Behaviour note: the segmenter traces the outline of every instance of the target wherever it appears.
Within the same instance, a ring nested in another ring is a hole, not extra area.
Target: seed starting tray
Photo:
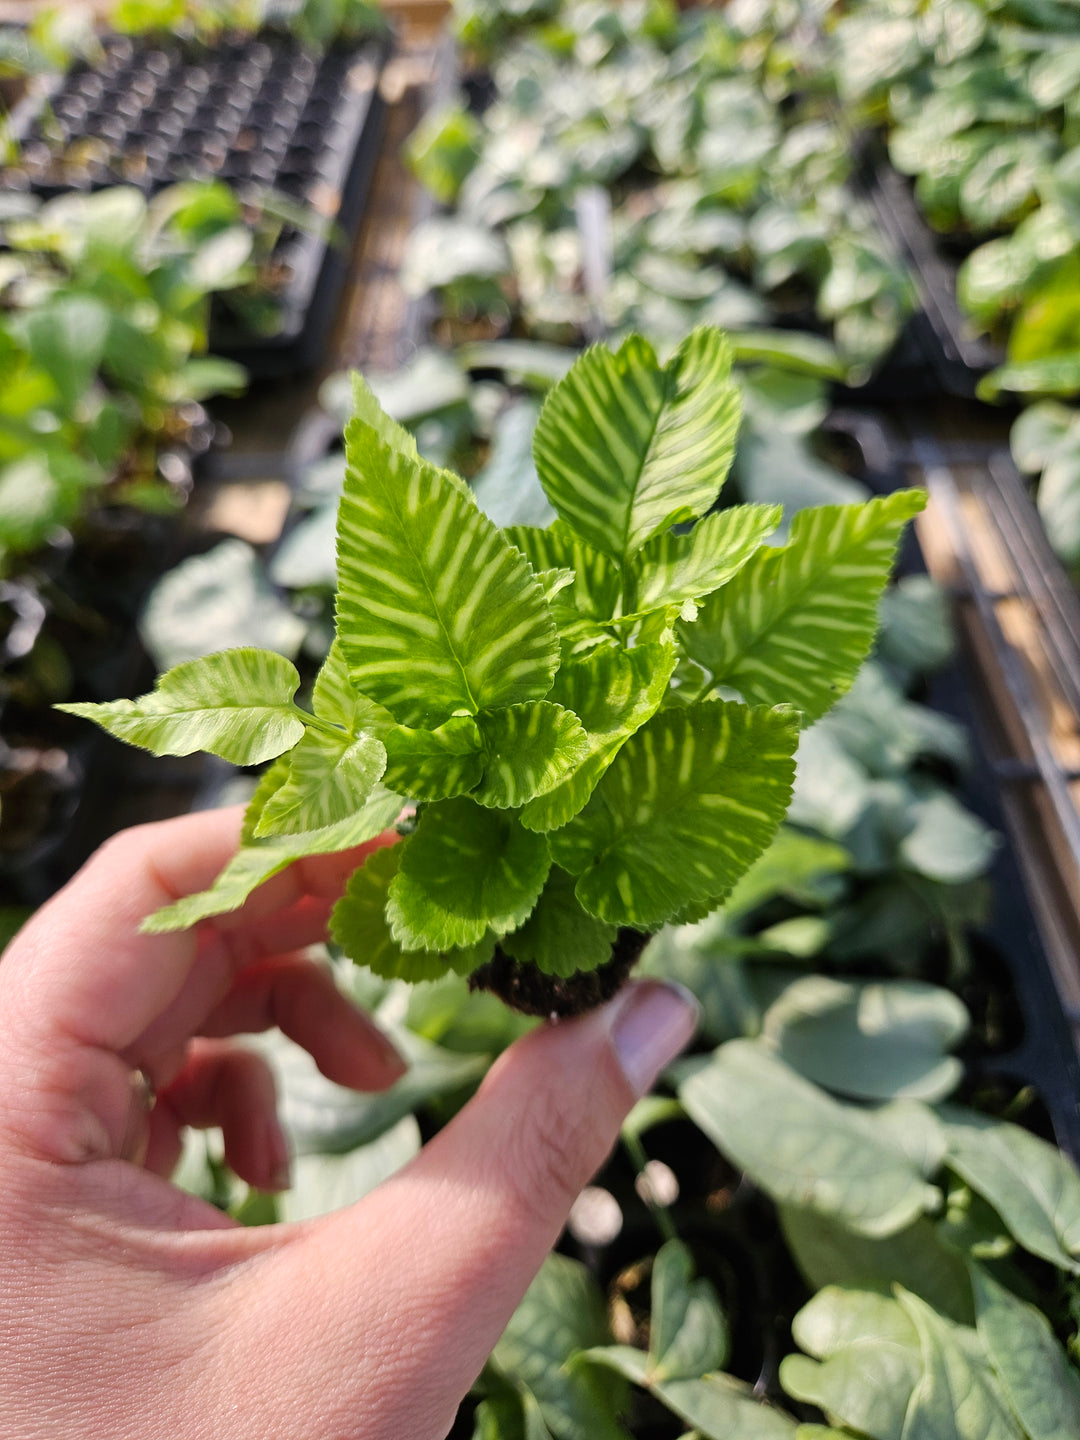
[[[378,83],[391,47],[383,38],[314,53],[291,37],[267,30],[252,38],[228,41],[212,48],[169,43],[135,43],[124,37],[106,36],[98,64],[81,63],[28,98],[14,118],[14,132],[21,145],[20,161],[0,171],[0,189],[29,191],[45,198],[126,183],[151,194],[178,180],[220,178],[255,208],[276,194],[311,211],[311,228],[286,223],[264,273],[277,293],[280,327],[267,337],[244,330],[218,307],[211,348],[242,362],[255,374],[285,374],[318,361],[349,264],[343,249],[358,227],[379,142],[383,110]]]

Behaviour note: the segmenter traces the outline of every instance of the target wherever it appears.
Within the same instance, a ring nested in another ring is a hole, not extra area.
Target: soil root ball
[[[517,962],[497,948],[492,960],[469,976],[469,990],[487,990],[498,996],[510,1007],[520,1012],[545,1018],[565,1018],[585,1013],[611,999],[628,979],[631,971],[651,937],[647,934],[630,928],[619,929],[609,961],[592,971],[579,971],[568,977],[559,977],[543,973],[533,962]]]

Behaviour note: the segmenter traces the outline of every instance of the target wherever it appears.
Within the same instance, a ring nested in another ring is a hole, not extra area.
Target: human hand
[[[260,888],[241,910],[184,933],[141,937],[138,922],[162,904],[207,886],[236,848],[239,814],[206,812],[125,832],[109,843],[20,933],[0,962],[0,1413],[4,1440],[441,1440],[463,1398],[561,1228],[573,1199],[608,1154],[628,1109],[691,1037],[697,1014],[682,993],[648,980],[628,987],[608,1006],[576,1021],[535,1031],[503,1054],[473,1099],[415,1160],[355,1206],[317,1221],[247,1230],[168,1183],[183,1125],[222,1126],[227,1160],[241,1177],[259,1187],[278,1188],[287,1160],[269,1071],[227,1037],[276,1025],[309,1050],[329,1079],[361,1089],[387,1088],[403,1069],[389,1042],[297,951],[323,937],[330,907],[366,850],[302,861]],[[141,1069],[158,1091],[150,1113],[136,1080]]]

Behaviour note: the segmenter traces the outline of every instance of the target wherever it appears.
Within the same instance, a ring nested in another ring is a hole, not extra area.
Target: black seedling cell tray
[[[13,128],[22,148],[19,163],[0,170],[0,188],[28,190],[45,198],[120,184],[135,185],[149,195],[178,180],[218,178],[228,183],[253,209],[272,208],[274,195],[309,213],[312,225],[286,223],[262,274],[277,312],[274,333],[263,335],[247,330],[219,304],[215,310],[211,349],[240,361],[256,374],[286,374],[318,361],[348,267],[347,243],[359,224],[380,139],[383,106],[378,83],[391,47],[381,38],[313,53],[290,36],[270,32],[208,48],[175,44],[135,43],[123,37],[105,37],[103,60],[94,68],[82,62],[20,109]]]
[[[864,179],[882,229],[912,269],[923,311],[915,320],[914,337],[929,360],[928,375],[950,394],[967,398],[974,396],[978,379],[1005,360],[1004,352],[988,339],[973,332],[957,301],[958,254],[950,253],[947,243],[930,228],[918,207],[910,183],[892,168],[883,153],[874,152],[864,166]]]

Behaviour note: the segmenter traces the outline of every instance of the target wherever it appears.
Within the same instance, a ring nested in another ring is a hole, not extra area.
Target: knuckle
[[[517,1131],[516,1153],[512,1157],[507,1173],[524,1209],[532,1215],[548,1218],[554,1213],[568,1208],[600,1162],[606,1148],[595,1119],[587,1106],[579,1110],[568,1108],[558,1093],[540,1091],[534,1098],[528,1119]]]

